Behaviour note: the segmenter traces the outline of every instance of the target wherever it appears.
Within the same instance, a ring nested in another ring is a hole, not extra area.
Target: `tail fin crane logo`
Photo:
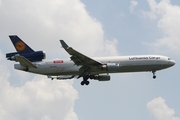
[[[22,41],[18,41],[20,42],[17,42],[15,46],[18,52],[19,51],[23,51],[26,47],[26,46]]]

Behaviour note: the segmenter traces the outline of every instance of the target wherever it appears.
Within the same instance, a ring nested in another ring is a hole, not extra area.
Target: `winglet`
[[[61,44],[64,49],[68,49],[70,47],[62,40],[60,40]]]

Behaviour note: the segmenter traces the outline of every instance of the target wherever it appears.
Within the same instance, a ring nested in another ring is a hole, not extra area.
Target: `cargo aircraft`
[[[156,77],[155,72],[164,69],[168,68],[174,65],[175,61],[168,57],[160,55],[141,55],[125,56],[103,57],[89,57],[75,50],[71,47],[70,47],[62,40],[60,40],[61,45],[70,56],[70,59],[63,59],[48,61],[42,61],[44,60],[46,56],[44,51],[35,51],[31,48],[16,35],[11,35],[9,36],[17,52],[7,53],[6,56],[7,59],[13,61],[19,62],[19,64],[15,64],[14,67],[15,69],[23,71],[28,72],[44,75],[47,75],[48,78],[62,80],[76,78],[84,78],[80,85],[89,85],[89,79],[92,79],[102,81],[109,81],[110,79],[110,75],[111,73],[134,72],[152,72],[153,74],[153,78],[155,79]]]

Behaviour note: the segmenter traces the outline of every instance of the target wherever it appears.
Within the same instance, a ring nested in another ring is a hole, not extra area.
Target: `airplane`
[[[23,41],[16,35],[10,35],[9,37],[11,40],[17,52],[7,53],[6,56],[7,60],[18,62],[20,63],[18,64],[14,64],[15,69],[27,72],[44,75],[47,75],[47,77],[52,79],[62,80],[76,78],[78,79],[82,77],[83,79],[81,83],[81,85],[89,85],[89,79],[97,80],[102,81],[110,81],[110,74],[113,73],[136,72],[151,72],[153,73],[153,77],[155,80],[156,76],[155,73],[157,71],[171,67],[175,65],[175,61],[168,57],[160,55],[142,55],[122,56],[100,57],[89,57],[75,50],[71,47],[70,47],[62,40],[60,40],[60,42],[65,51],[70,55],[70,59],[61,59],[48,61],[44,61],[42,60],[46,58],[46,55],[44,51],[35,51],[31,48]]]

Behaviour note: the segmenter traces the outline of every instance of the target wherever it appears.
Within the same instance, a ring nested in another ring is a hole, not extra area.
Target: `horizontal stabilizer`
[[[27,67],[38,68],[33,64],[31,64],[33,63],[29,61],[29,60],[22,56],[16,56],[17,61],[19,61],[21,65],[22,66]]]

